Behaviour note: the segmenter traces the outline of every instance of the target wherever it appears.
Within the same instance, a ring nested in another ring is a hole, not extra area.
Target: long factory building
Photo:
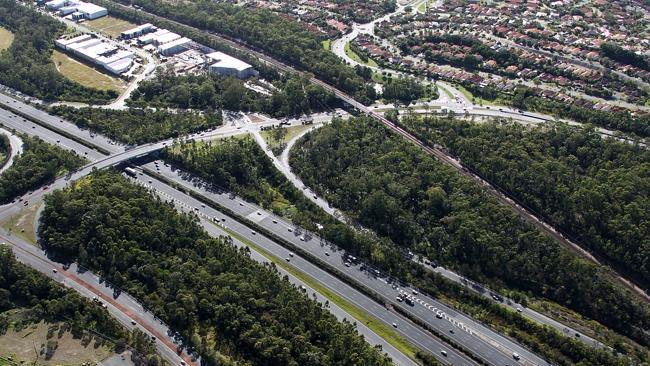
[[[55,42],[56,46],[77,56],[89,62],[102,67],[112,73],[118,75],[128,71],[133,62],[134,52],[120,48],[117,43],[92,37],[92,35],[84,34],[73,38],[61,38]]]
[[[77,20],[84,19],[91,20],[106,16],[108,13],[106,8],[94,4],[76,0],[54,0],[45,2],[42,0],[38,0],[37,4],[44,4],[47,9],[51,11],[57,11],[62,16],[66,16],[71,15],[72,19]]]

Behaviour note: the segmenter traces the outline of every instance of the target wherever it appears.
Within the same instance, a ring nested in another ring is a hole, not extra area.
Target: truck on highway
[[[137,171],[135,169],[128,167],[124,170],[126,174],[132,177],[136,177],[137,175]]]

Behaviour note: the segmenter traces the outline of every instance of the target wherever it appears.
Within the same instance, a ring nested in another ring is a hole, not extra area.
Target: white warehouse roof
[[[214,62],[211,66],[213,67],[228,68],[237,70],[242,71],[252,67],[251,65],[245,62],[224,53],[220,52],[215,52],[205,55]]]
[[[167,43],[163,44],[158,47],[158,51],[162,53],[163,53],[167,50],[173,48],[177,46],[183,45],[192,41],[188,38],[183,37]]]
[[[92,38],[81,42],[69,44],[68,47],[69,48],[74,50],[78,50],[94,46],[102,42],[101,41],[101,40],[96,38]]]
[[[158,37],[165,34],[170,33],[170,31],[166,29],[159,29],[153,33],[151,33],[141,36],[136,40],[141,43],[148,44]]]
[[[77,10],[78,11],[82,13],[91,14],[97,13],[99,12],[106,11],[106,8],[90,3],[79,3],[79,4],[75,6]]]
[[[104,68],[115,74],[120,74],[128,70],[130,67],[132,63],[132,59],[130,58],[124,58],[109,64],[105,65],[104,64]]]
[[[175,33],[169,32],[162,35],[154,37],[154,42],[160,45],[163,44],[177,40],[181,38],[181,36]]]
[[[84,34],[70,39],[60,39],[55,41],[55,42],[59,47],[63,48],[67,48],[68,45],[85,41],[91,38],[92,37],[88,34]]]
[[[136,33],[142,31],[148,30],[153,28],[153,25],[150,23],[145,23],[147,24],[143,24],[131,29],[127,30],[121,33]]]

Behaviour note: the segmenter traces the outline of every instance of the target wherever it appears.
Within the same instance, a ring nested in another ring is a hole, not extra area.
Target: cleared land
[[[282,129],[287,132],[278,134],[279,132],[277,129],[271,130],[262,131],[261,134],[264,139],[272,150],[275,151],[275,149],[282,148],[294,137],[305,130],[311,127],[310,125],[303,125],[299,126],[294,126]],[[277,139],[277,137],[281,137],[281,139]]]
[[[96,364],[114,353],[106,347],[96,344],[95,340],[87,339],[75,339],[69,331],[58,332],[59,324],[47,324],[42,322],[37,324],[30,325],[23,329],[17,330],[11,325],[6,333],[0,337],[0,364],[10,356],[14,364],[26,363],[49,366],[62,365]],[[51,358],[46,359],[45,354],[36,354],[46,348],[49,342],[51,347],[56,344],[56,348]],[[49,327],[56,327],[56,331],[48,339],[48,331]]]
[[[109,36],[115,38],[120,36],[121,32],[131,29],[137,26],[137,25],[121,19],[115,18],[110,16],[106,16],[97,19],[86,22],[85,25],[92,29],[96,30]]]
[[[12,43],[14,38],[14,34],[8,30],[2,27],[0,27],[0,50],[3,50],[9,48]]]
[[[120,94],[126,87],[126,83],[118,78],[112,77],[97,70],[77,60],[76,60],[61,52],[54,50],[52,55],[52,59],[58,71],[69,79],[79,83],[80,84],[89,87],[102,90],[114,90]]]
[[[0,226],[6,230],[11,234],[18,236],[27,241],[33,244],[36,244],[35,223],[35,218],[42,201],[37,202],[31,202],[27,207],[0,224]]]

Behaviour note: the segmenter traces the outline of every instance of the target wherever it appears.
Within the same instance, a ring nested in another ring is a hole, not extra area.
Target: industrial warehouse
[[[119,75],[129,70],[133,62],[134,56],[133,52],[122,48],[115,42],[92,37],[91,35],[85,34],[71,38],[63,38],[59,39],[55,42],[56,46],[75,55],[84,60],[101,67],[113,74]]]
[[[108,13],[106,8],[90,3],[74,0],[53,0],[48,2],[40,1],[36,2],[40,5],[44,4],[47,10],[58,12],[59,16],[70,16],[74,20],[82,20],[80,19],[91,20],[96,19],[107,15]]]
[[[168,61],[178,73],[184,73],[204,67],[210,72],[244,79],[258,75],[257,71],[250,65],[229,55],[219,52],[213,52],[208,48],[194,42],[190,39],[168,30],[158,28],[149,23],[147,23],[121,33],[121,39],[150,51],[155,52],[164,57],[174,57]]]

